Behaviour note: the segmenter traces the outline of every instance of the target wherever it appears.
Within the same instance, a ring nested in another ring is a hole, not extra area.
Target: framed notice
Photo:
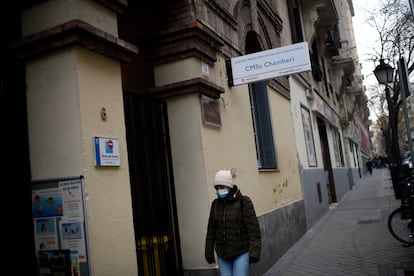
[[[118,139],[112,138],[98,137],[94,137],[95,153],[96,162],[96,166],[120,166],[120,165],[119,143]]]
[[[221,127],[221,121],[220,110],[219,101],[216,99],[203,95],[202,94],[201,99],[202,117],[203,123],[214,126],[219,127]]]
[[[308,161],[308,165],[311,167],[316,167],[317,165],[316,153],[315,148],[313,134],[311,122],[310,111],[302,105],[301,109],[302,121],[303,125],[304,135],[307,153]]]

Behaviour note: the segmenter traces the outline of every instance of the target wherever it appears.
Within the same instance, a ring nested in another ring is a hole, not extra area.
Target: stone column
[[[53,1],[40,1],[22,11],[22,38],[12,45],[13,51],[26,61],[26,87],[31,174],[33,180],[40,180],[79,176],[84,176],[85,204],[86,213],[84,233],[88,252],[87,257],[88,269],[92,275],[138,275],[133,223],[122,93],[121,66],[120,62],[128,62],[131,56],[138,51],[136,47],[118,38],[117,29],[117,14],[120,10],[121,1],[106,1],[107,5],[100,4],[96,1],[55,0]],[[120,166],[102,167],[95,166],[94,136],[114,138],[119,141]]]

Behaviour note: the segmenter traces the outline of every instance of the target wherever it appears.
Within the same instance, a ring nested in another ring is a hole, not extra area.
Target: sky
[[[368,54],[373,54],[373,49],[375,46],[375,44],[378,40],[377,35],[377,31],[366,23],[366,19],[369,14],[369,10],[375,9],[380,1],[376,0],[367,0],[363,1],[359,0],[355,1],[353,1],[354,9],[353,26],[355,35],[356,43],[359,59],[359,61],[362,65],[361,71],[365,78],[364,83],[366,87],[370,83],[376,84],[377,81],[373,73],[376,65],[371,61],[366,60]]]
[[[361,66],[361,72],[364,78],[363,80],[363,84],[366,88],[365,92],[368,98],[372,98],[368,87],[375,85],[379,85],[373,71],[378,64],[367,60],[370,55],[375,54],[374,50],[373,50],[378,43],[378,38],[377,31],[367,23],[367,18],[370,14],[370,12],[378,7],[380,0],[353,0],[354,12],[354,17],[352,18],[355,37],[358,55]],[[376,121],[376,112],[371,109],[370,116],[370,120]],[[371,105],[370,108],[374,108]]]
[[[367,18],[370,14],[370,11],[377,10],[382,1],[380,0],[353,0],[354,14],[352,19],[358,55],[360,64],[362,65],[361,72],[364,77],[363,83],[366,88],[375,85],[379,85],[373,73],[373,71],[378,64],[367,60],[368,56],[375,54],[374,48],[379,45],[378,33],[376,29],[370,26],[367,22]],[[370,112],[371,119],[375,120],[375,112]],[[368,88],[366,91],[368,99],[371,96]]]

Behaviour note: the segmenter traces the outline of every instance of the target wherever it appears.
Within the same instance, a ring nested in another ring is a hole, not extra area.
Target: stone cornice
[[[219,98],[221,93],[224,93],[224,88],[221,87],[205,79],[201,78],[195,78],[188,80],[177,82],[154,88],[150,91],[152,95],[161,100],[175,96],[193,93],[198,93],[214,98]]]
[[[160,64],[194,56],[210,65],[214,65],[217,59],[216,55],[220,48],[224,45],[222,39],[198,21],[188,24],[187,28],[172,30],[166,33],[160,35],[152,40],[151,43],[144,46],[149,50],[149,58],[156,64]]]
[[[30,59],[48,52],[68,46],[77,45],[121,62],[127,63],[131,61],[131,57],[138,53],[138,48],[134,45],[101,30],[96,28],[89,24],[79,20],[72,20],[65,23],[40,32],[22,38],[9,44],[8,49],[11,54],[23,59]]]

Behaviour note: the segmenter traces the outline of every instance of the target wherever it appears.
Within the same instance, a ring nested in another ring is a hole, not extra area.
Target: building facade
[[[371,157],[371,145],[368,130],[368,118],[369,112],[366,105],[367,99],[362,83],[362,79],[352,24],[353,10],[352,1],[301,1],[300,5],[292,4],[292,15],[293,41],[305,41],[309,44],[312,70],[309,74],[296,75],[290,76],[291,92],[291,101],[295,127],[294,126],[300,164],[307,223],[308,227],[312,226],[329,208],[329,204],[339,201],[345,193],[349,191],[363,175],[365,161]]]
[[[400,151],[401,155],[407,154],[410,150],[409,136],[413,141],[414,139],[414,101],[414,97],[412,92],[406,97],[405,102],[399,111],[398,118],[399,118],[398,123],[398,132]],[[410,91],[412,91],[413,83],[410,83],[411,87]],[[413,145],[413,142],[410,143]]]

